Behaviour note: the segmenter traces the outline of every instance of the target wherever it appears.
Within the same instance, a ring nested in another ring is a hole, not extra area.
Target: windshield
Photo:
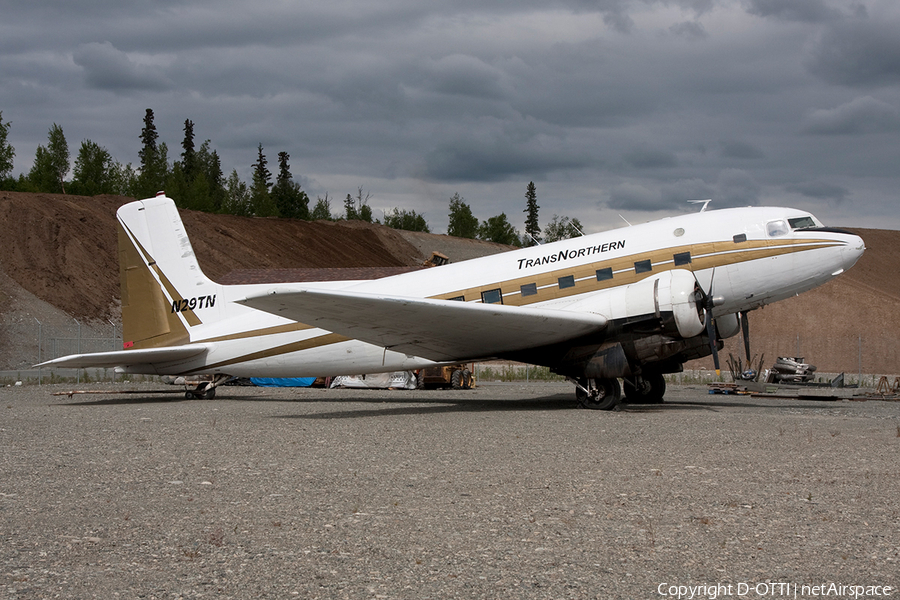
[[[788,221],[792,229],[803,229],[812,227],[816,227],[816,224],[812,217],[808,216],[803,217],[791,218]]]

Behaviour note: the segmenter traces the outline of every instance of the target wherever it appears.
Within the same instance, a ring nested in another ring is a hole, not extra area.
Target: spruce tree
[[[525,235],[523,240],[526,247],[536,245],[540,240],[540,235],[541,231],[538,221],[538,211],[539,207],[536,198],[536,189],[534,183],[530,182],[527,187],[526,196],[526,207],[523,212],[527,214],[525,222]]]

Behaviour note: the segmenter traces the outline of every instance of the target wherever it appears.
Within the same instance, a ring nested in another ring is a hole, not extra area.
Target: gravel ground
[[[718,590],[695,590],[694,598],[826,597],[825,590],[803,586],[892,586],[899,595],[900,402],[824,402],[709,395],[702,386],[673,386],[664,405],[600,412],[575,409],[571,385],[554,383],[486,383],[471,391],[278,390],[222,387],[216,400],[183,400],[180,395],[149,393],[163,385],[105,385],[108,390],[143,389],[139,394],[52,397],[62,386],[2,388],[0,397],[0,598],[629,598],[677,598],[679,586],[722,585]],[[827,598],[877,597],[875,587],[861,593],[837,587]]]

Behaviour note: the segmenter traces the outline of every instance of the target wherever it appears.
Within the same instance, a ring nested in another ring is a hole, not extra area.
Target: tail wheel
[[[592,379],[580,378],[576,387],[576,398],[580,405],[584,408],[596,410],[611,410],[617,406],[621,399],[621,388],[617,379]]]
[[[624,394],[626,402],[636,404],[655,404],[662,403],[666,389],[666,383],[662,373],[649,373],[638,377],[624,379]]]

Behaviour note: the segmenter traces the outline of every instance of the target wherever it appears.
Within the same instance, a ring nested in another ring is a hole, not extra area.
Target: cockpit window
[[[767,232],[770,237],[776,237],[788,234],[789,228],[784,220],[778,220],[767,223]]]
[[[792,229],[804,229],[812,227],[816,227],[816,224],[812,218],[808,216],[804,216],[806,217],[802,217],[787,219]]]

